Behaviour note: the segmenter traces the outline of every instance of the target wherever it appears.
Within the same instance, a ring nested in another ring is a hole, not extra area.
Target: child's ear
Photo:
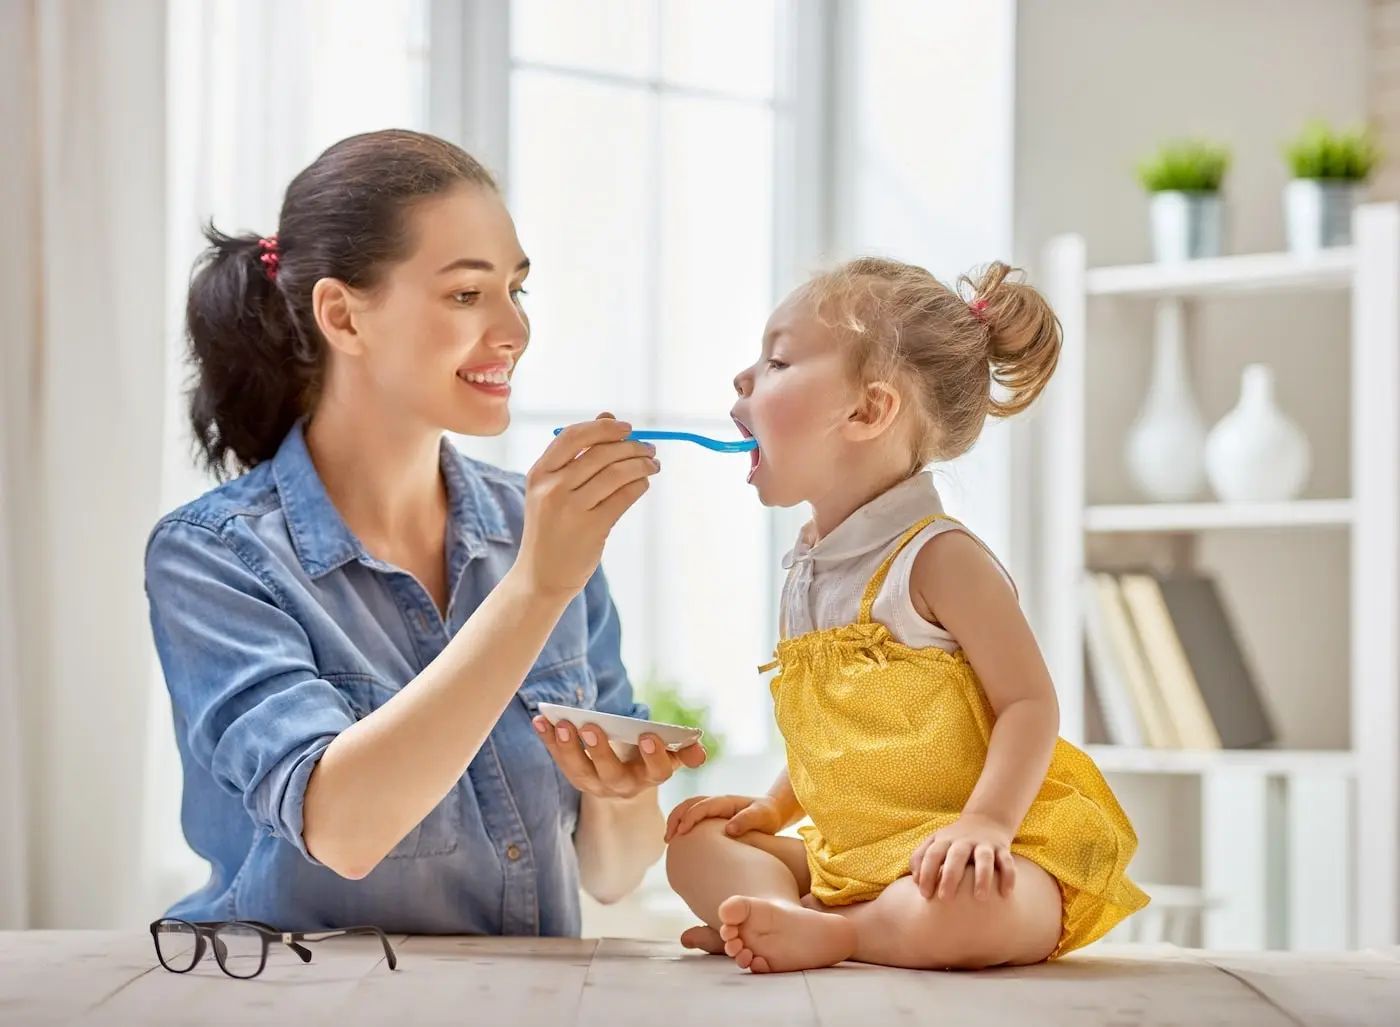
[[[860,440],[872,439],[882,434],[893,425],[900,411],[901,399],[899,391],[887,382],[879,381],[865,385],[848,420],[847,430],[853,439]]]

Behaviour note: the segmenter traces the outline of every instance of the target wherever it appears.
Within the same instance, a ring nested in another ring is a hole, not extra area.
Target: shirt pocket
[[[458,848],[463,828],[462,793],[463,781],[459,780],[442,800],[386,855],[385,859],[412,859],[450,854]],[[325,679],[342,691],[361,720],[375,711],[399,691],[370,674],[324,674]]]
[[[572,707],[582,710],[595,710],[598,697],[598,684],[586,657],[580,657],[533,670],[528,674],[517,694],[518,699],[524,703],[531,717],[538,715],[540,702]]]

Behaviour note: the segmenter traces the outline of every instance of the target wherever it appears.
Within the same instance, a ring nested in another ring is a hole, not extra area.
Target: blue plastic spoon
[[[669,440],[690,441],[717,452],[736,453],[752,451],[757,448],[757,440],[751,437],[735,441],[718,440],[694,433],[687,432],[656,430],[634,430],[625,438],[635,440],[647,441],[654,440]],[[553,434],[558,435],[564,429],[556,427]]]

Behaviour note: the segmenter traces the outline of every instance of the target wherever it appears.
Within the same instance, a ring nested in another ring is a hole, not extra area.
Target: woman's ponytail
[[[299,416],[306,412],[319,386],[322,363],[320,347],[298,330],[287,302],[277,284],[277,242],[252,235],[228,236],[209,225],[204,233],[210,245],[198,261],[188,294],[186,324],[196,382],[190,398],[190,417],[202,464],[220,478],[270,459]]]

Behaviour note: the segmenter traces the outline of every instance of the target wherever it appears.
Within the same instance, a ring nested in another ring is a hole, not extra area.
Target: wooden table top
[[[210,959],[187,975],[170,974],[157,964],[149,933],[33,931],[0,933],[0,1023],[7,1027],[71,1024],[97,1027],[249,1024],[310,1025],[606,1025],[610,1027],[734,1027],[749,1024],[885,1027],[898,1024],[1007,1025],[1238,1027],[1400,1025],[1400,948],[1331,954],[1248,953],[1220,954],[1165,947],[1093,947],[1050,965],[973,973],[911,972],[851,964],[804,974],[750,976],[726,959],[689,953],[671,944],[646,941],[393,937],[400,969],[390,972],[376,939],[339,939],[313,946],[314,960],[304,965],[286,948],[273,947],[263,976],[249,982],[227,978]]]

